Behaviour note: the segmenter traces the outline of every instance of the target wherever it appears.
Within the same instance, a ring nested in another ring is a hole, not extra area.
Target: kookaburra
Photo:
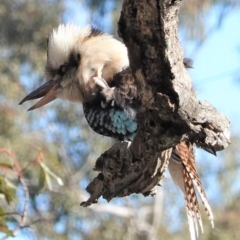
[[[47,60],[45,70],[45,75],[46,83],[25,97],[19,104],[29,100],[42,98],[28,110],[32,110],[43,106],[56,98],[82,103],[85,116],[91,128],[98,133],[103,135],[112,137],[119,140],[132,140],[133,137],[137,130],[137,124],[134,119],[137,110],[140,104],[136,83],[129,67],[129,60],[126,46],[122,43],[111,36],[89,26],[81,27],[71,24],[61,25],[52,31],[48,38]],[[186,205],[190,232],[192,240],[196,239],[198,235],[198,223],[202,227],[202,223],[195,188],[199,193],[210,221],[213,226],[213,215],[201,183],[197,174],[192,144],[186,142],[182,142],[173,149],[173,153],[169,163],[169,171],[175,183],[180,187],[184,194],[186,201]],[[188,59],[184,65],[188,67],[189,62]]]

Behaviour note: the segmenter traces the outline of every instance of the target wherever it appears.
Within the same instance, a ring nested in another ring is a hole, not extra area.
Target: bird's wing
[[[104,100],[101,95],[95,99],[89,102],[83,104],[83,110],[90,127],[96,132],[102,135],[107,136],[114,138],[118,140],[132,140],[134,136],[137,129],[137,125],[135,121],[126,114],[122,108],[112,101],[107,104],[102,105]]]
[[[119,140],[132,140],[136,132],[137,128],[137,124],[134,119],[136,113],[136,109],[139,105],[139,100],[137,92],[136,84],[131,72],[130,68],[128,68],[116,74],[111,81],[106,82],[104,79],[98,78],[95,79],[96,83],[102,88],[99,92],[95,94],[91,100],[83,104],[83,108],[85,116],[91,128],[96,132],[102,135],[112,137]]]

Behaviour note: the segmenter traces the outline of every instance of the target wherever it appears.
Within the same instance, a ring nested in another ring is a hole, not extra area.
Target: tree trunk
[[[141,193],[145,195],[154,195],[155,186],[159,183],[168,165],[168,161],[173,147],[183,140],[191,142],[209,152],[214,153],[227,147],[230,141],[229,120],[207,102],[202,102],[197,99],[192,89],[191,80],[183,64],[183,52],[178,39],[178,16],[180,0],[125,0],[119,23],[119,33],[128,49],[131,69],[137,82],[142,102],[142,106],[137,115],[138,131],[132,143],[121,142],[115,145],[97,159],[95,169],[101,172],[86,189],[91,195],[89,199],[80,205],[88,206],[96,202],[101,195],[109,201],[114,197],[120,197],[136,193]]]

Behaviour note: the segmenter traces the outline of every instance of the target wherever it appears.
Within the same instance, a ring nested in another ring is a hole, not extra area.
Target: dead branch
[[[180,0],[125,0],[119,23],[119,34],[128,48],[131,68],[136,79],[141,96],[142,106],[137,115],[137,119],[139,128],[136,136],[130,146],[126,143],[120,143],[115,145],[96,160],[95,170],[102,172],[88,185],[87,190],[91,196],[82,206],[88,206],[96,202],[101,195],[109,201],[114,197],[120,197],[135,193],[141,193],[145,195],[154,195],[154,189],[161,179],[168,164],[168,160],[171,155],[172,147],[184,140],[189,141],[209,152],[214,153],[227,147],[230,141],[229,128],[230,124],[227,118],[220,113],[209,103],[199,101],[192,90],[191,81],[183,63],[183,54],[178,37],[178,16]]]

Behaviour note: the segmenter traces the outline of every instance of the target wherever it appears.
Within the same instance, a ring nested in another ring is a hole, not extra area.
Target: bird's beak
[[[58,82],[51,80],[49,81],[48,81],[44,84],[29,94],[23,99],[21,101],[19,104],[20,105],[26,101],[36,99],[41,98],[37,103],[27,110],[30,111],[39,108],[47,104],[55,99],[57,94],[59,91],[59,86]]]

